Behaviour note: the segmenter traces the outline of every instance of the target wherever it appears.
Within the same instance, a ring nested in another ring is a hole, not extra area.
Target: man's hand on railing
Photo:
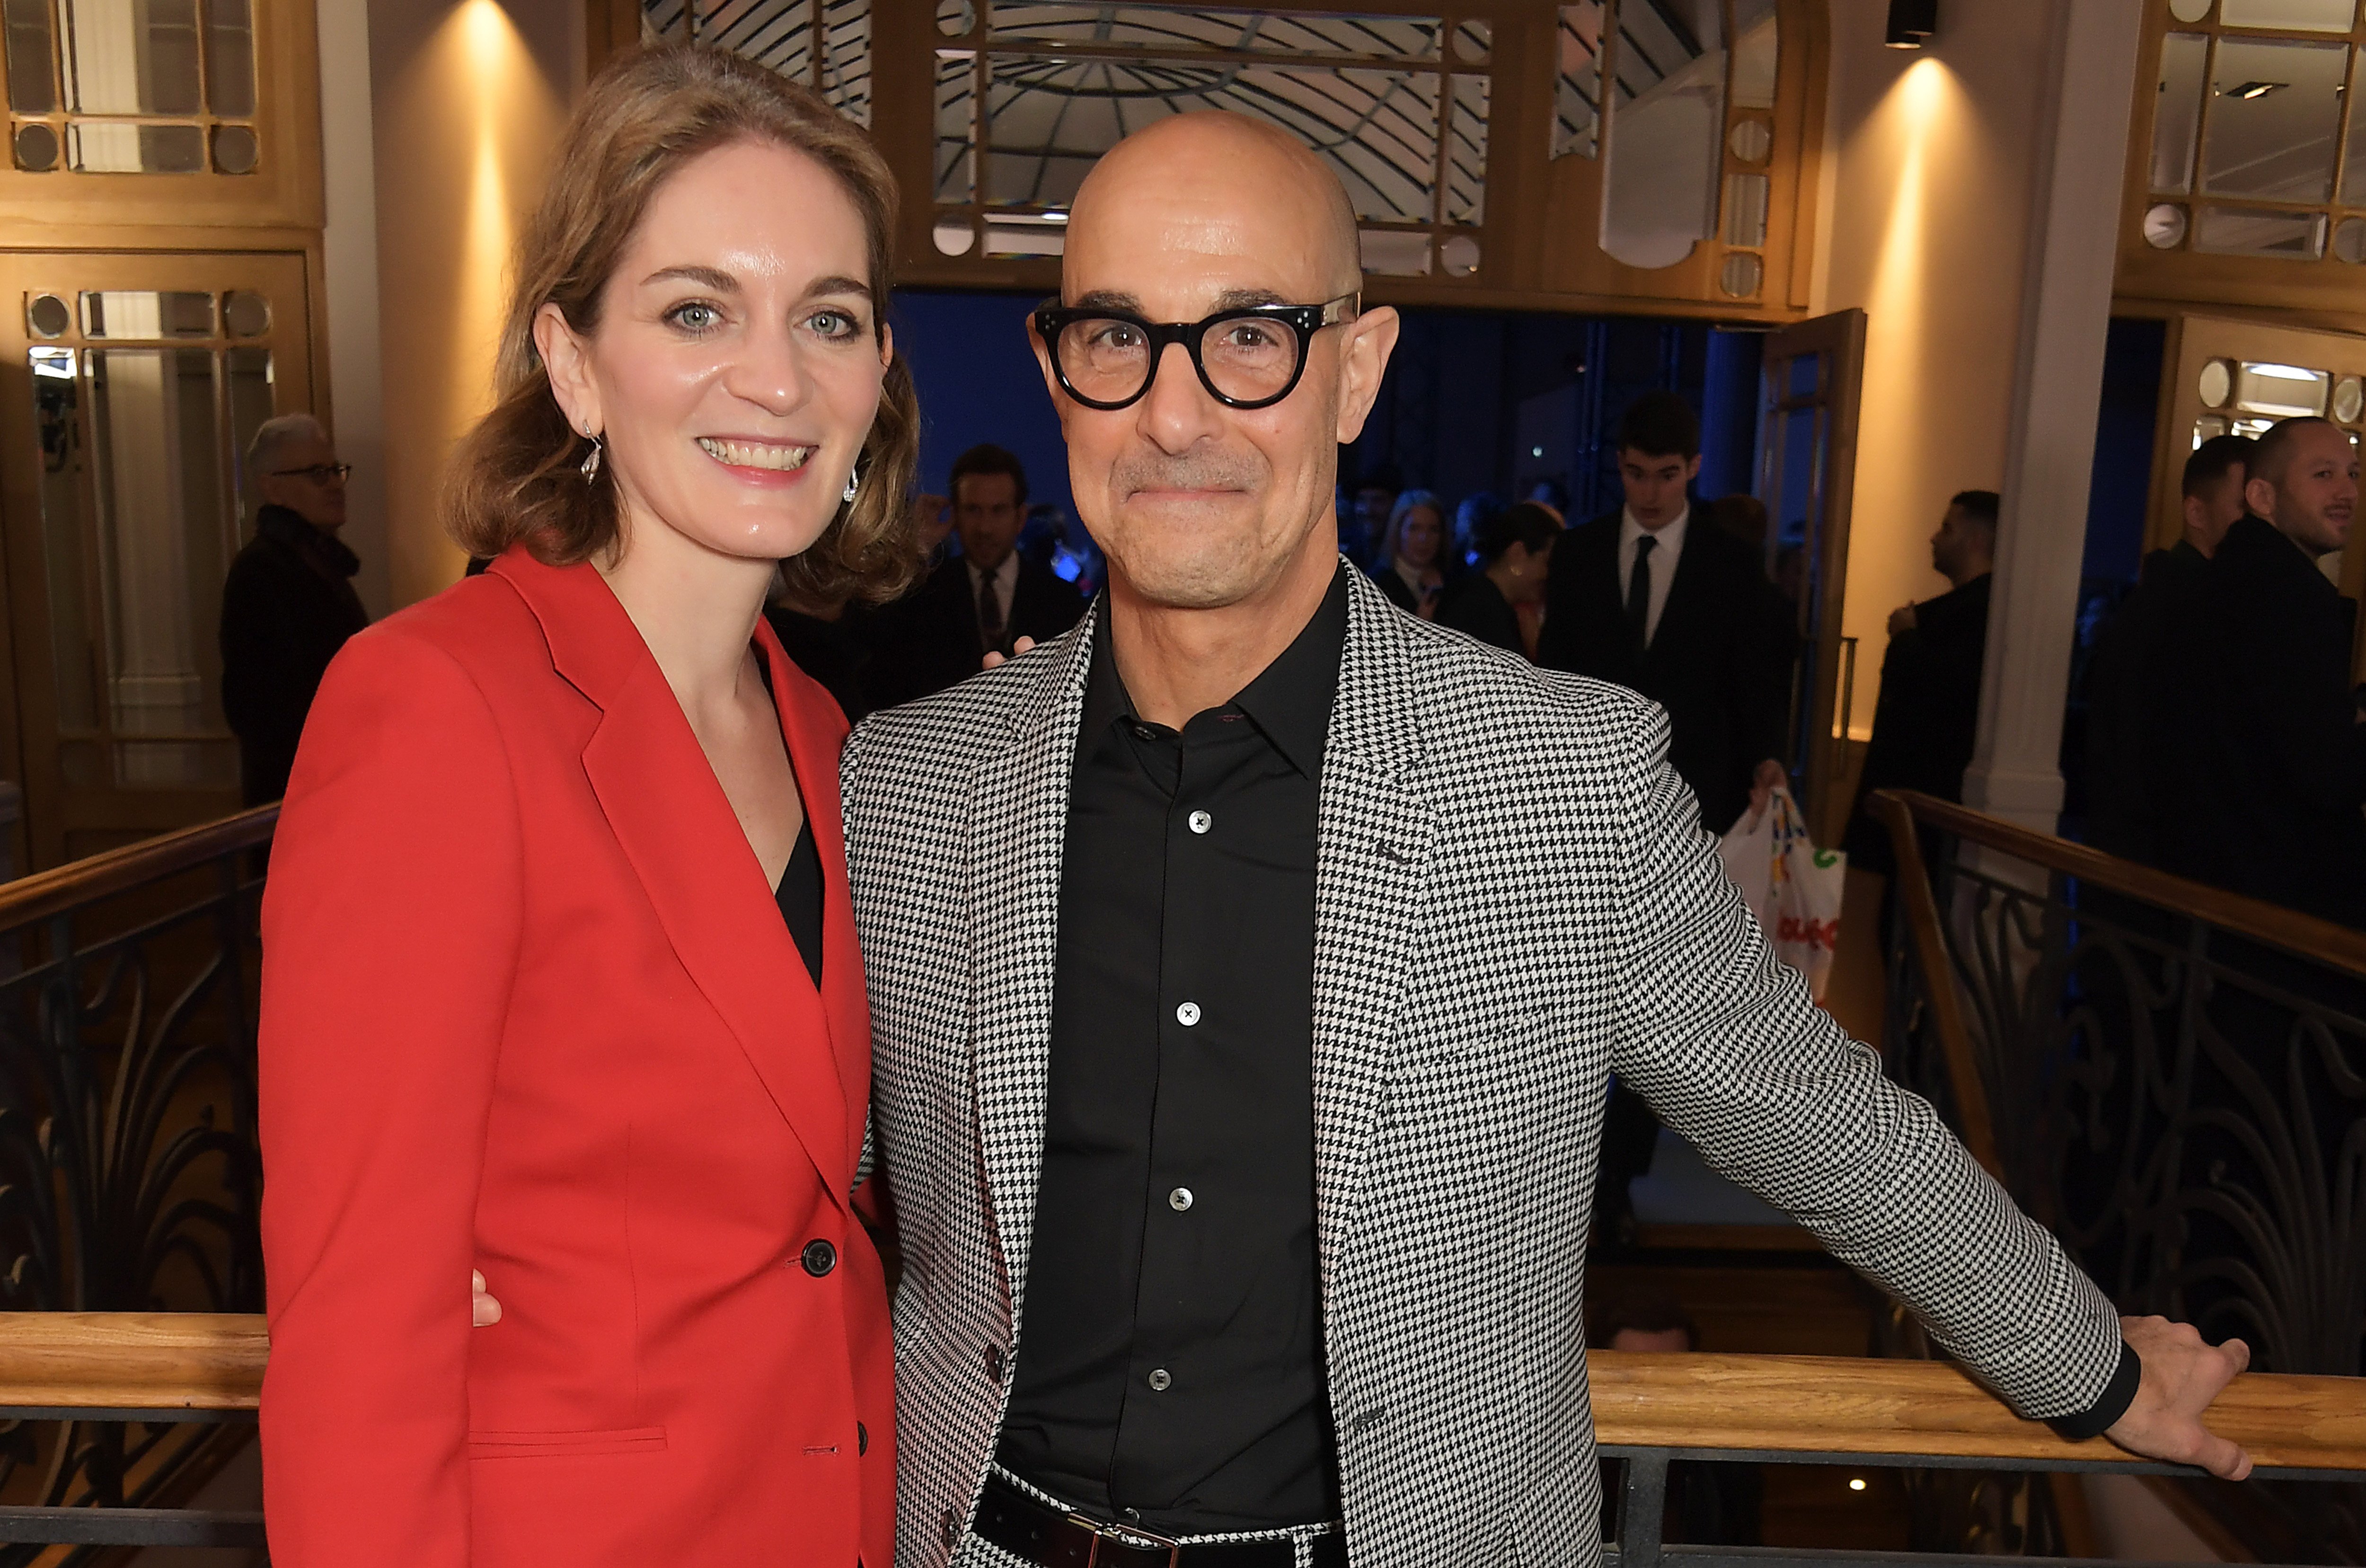
[[[2210,1433],[2201,1418],[2225,1386],[2248,1367],[2249,1352],[2245,1341],[2232,1338],[2214,1348],[2205,1343],[2192,1325],[2153,1316],[2122,1318],[2123,1336],[2143,1363],[2139,1389],[2125,1414],[2104,1434],[2118,1446],[2147,1458],[2198,1466],[2224,1479],[2241,1480],[2249,1473],[2253,1461],[2241,1446]]]

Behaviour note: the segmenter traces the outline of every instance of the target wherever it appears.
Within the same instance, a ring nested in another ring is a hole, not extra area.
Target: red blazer
[[[260,1086],[271,1355],[261,1411],[268,1533],[278,1568],[803,1564],[892,1568],[894,1533],[891,1341],[880,1259],[850,1207],[870,1092],[870,1026],[843,863],[836,769],[844,720],[759,623],[789,750],[826,871],[825,971],[817,996],[733,812],[655,661],[608,587],[591,568],[549,569],[514,549],[482,575],[359,634],[334,660],[310,712],[272,854],[265,907]],[[469,1270],[481,1268],[506,1313],[496,1326],[470,1327]]]

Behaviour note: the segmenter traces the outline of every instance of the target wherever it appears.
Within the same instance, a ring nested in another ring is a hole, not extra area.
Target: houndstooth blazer
[[[1430,1568],[1444,1562],[1595,1562],[1600,1499],[1583,1349],[1584,1258],[1607,1079],[1617,1071],[1726,1175],[1797,1217],[1841,1258],[1904,1299],[1944,1343],[2030,1417],[2082,1413],[2103,1394],[2121,1352],[2115,1310],[1914,1097],[1885,1079],[1874,1051],[1845,1037],[1772,955],[1699,827],[1693,797],[1665,763],[1666,718],[1627,690],[1549,672],[1403,614],[1358,572],[1321,784],[1313,1047],[1322,1296],[1347,1536],[1358,1568]],[[899,1568],[944,1568],[987,1472],[1024,1332],[1026,1287],[1042,1143],[1065,808],[1091,649],[1091,618],[1064,637],[930,700],[873,716],[849,740],[841,773],[848,857],[875,1029],[874,1117],[907,1263],[895,1309],[899,1430]]]

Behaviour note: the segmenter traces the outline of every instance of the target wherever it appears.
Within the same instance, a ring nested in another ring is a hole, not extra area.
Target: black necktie
[[[977,611],[981,640],[986,651],[1006,652],[1004,618],[993,573],[980,573]]]
[[[1633,648],[1639,656],[1648,648],[1651,592],[1650,557],[1656,544],[1655,538],[1647,534],[1638,539],[1627,592],[1626,610]]]

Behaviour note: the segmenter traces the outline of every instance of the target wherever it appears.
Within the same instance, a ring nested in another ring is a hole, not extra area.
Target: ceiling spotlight
[[[2282,82],[2271,82],[2252,80],[2220,89],[2220,96],[2248,101],[2261,98],[2276,91],[2287,88],[2292,84]]]
[[[1887,47],[1898,49],[1920,49],[1937,30],[1938,0],[1889,0],[1885,43]]]

